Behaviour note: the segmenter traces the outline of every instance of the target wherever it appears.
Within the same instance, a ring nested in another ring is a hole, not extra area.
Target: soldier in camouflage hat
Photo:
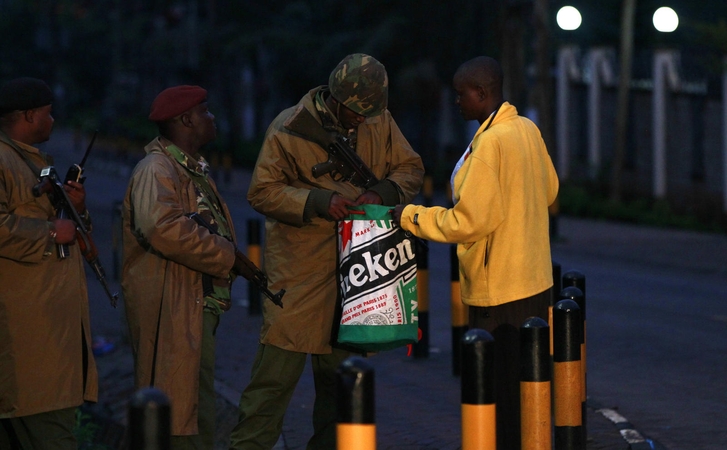
[[[280,437],[285,412],[306,363],[307,355],[311,355],[316,398],[313,408],[313,434],[306,449],[336,449],[336,369],[351,353],[336,343],[337,329],[336,311],[341,312],[337,299],[336,261],[337,253],[337,221],[347,217],[349,206],[365,204],[394,205],[417,195],[423,180],[423,165],[419,156],[407,142],[387,108],[388,78],[384,66],[372,56],[359,53],[346,56],[329,75],[329,84],[311,89],[297,104],[281,112],[269,127],[254,170],[247,196],[251,206],[266,217],[266,231],[264,265],[271,289],[286,289],[284,309],[265,301],[263,307],[264,322],[250,382],[242,394],[238,424],[231,434],[230,450],[272,449]],[[304,117],[315,132],[325,129],[345,136],[350,146],[380,181],[367,189],[327,174],[315,178],[311,167],[328,159],[326,150],[301,133],[286,128]]]
[[[387,107],[388,95],[388,78],[384,66],[376,59],[366,54],[358,53],[349,55],[343,59],[331,73],[329,79],[329,87],[331,95],[336,101],[360,115],[367,117],[379,116]]]

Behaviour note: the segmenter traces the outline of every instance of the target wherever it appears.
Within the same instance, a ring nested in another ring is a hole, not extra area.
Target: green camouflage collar
[[[172,144],[165,148],[174,157],[176,161],[192,174],[206,178],[209,172],[209,164],[201,155],[198,160],[187,154],[174,144]]]
[[[328,107],[325,102],[325,99],[330,93],[327,87],[325,87],[316,92],[314,104],[322,119],[324,129],[346,135],[349,132],[343,128],[335,115]]]

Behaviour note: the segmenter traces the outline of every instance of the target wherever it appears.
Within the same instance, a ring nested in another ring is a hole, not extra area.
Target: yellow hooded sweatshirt
[[[496,114],[488,129],[485,121],[473,138],[470,153],[453,179],[453,195],[455,203],[453,208],[408,205],[403,211],[400,223],[402,228],[422,238],[438,242],[457,243],[462,300],[466,305],[482,307],[494,306],[529,297],[549,289],[553,284],[550,248],[548,206],[554,202],[558,191],[559,183],[554,167],[538,128],[532,121],[518,115],[515,107],[505,102]]]

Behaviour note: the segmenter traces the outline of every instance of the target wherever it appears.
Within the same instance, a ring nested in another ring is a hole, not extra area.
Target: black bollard
[[[473,329],[466,332],[461,342],[462,350],[461,396],[462,410],[462,450],[496,450],[496,403],[495,396],[494,339],[490,333],[481,329]]]
[[[374,369],[366,360],[360,357],[348,357],[339,367],[337,371],[337,450],[375,450],[376,446]]]
[[[247,219],[247,256],[250,261],[255,264],[258,268],[262,268],[261,236],[260,223],[259,219]],[[262,293],[255,283],[248,281],[248,300],[249,298],[248,311],[248,315],[260,315],[262,311],[261,298]]]
[[[129,413],[129,450],[170,450],[171,427],[170,422],[170,406],[168,397],[159,389],[151,387],[138,390],[133,396],[130,402]]]
[[[521,450],[550,450],[552,441],[551,399],[551,358],[549,353],[550,345],[550,328],[544,320],[538,317],[532,317],[525,321],[520,330],[520,368],[521,422]]]
[[[428,243],[420,239],[416,239],[417,285],[418,319],[418,326],[421,331],[421,339],[413,345],[413,355],[415,359],[429,357],[429,272],[428,255],[429,257]]]
[[[585,450],[585,442],[582,429],[582,407],[581,403],[582,385],[582,377],[580,353],[580,346],[582,323],[580,309],[575,301],[568,299],[559,301],[555,306],[553,315],[554,329],[554,352],[553,356],[554,364],[553,380],[554,384],[554,440],[555,448],[559,450]]]
[[[458,377],[461,372],[461,341],[464,334],[468,329],[468,306],[462,303],[459,276],[459,266],[457,254],[457,244],[450,245],[450,268],[451,292],[452,351],[453,375]]]
[[[585,296],[586,290],[586,280],[584,274],[576,270],[570,270],[562,275],[562,289],[570,286],[578,287]]]
[[[569,271],[563,276],[564,286],[560,293],[560,298],[573,300],[577,303],[581,311],[582,327],[580,347],[581,357],[581,363],[582,381],[581,383],[582,391],[581,395],[583,422],[582,426],[585,440],[587,432],[586,410],[587,406],[587,361],[586,356],[587,352],[586,337],[586,304],[585,295],[581,288],[576,286],[582,286],[585,290],[585,277],[577,271]],[[574,283],[569,285],[570,282]]]

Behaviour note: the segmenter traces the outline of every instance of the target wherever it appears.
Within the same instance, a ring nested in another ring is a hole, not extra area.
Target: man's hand
[[[393,208],[391,213],[392,215],[392,219],[395,226],[400,226],[400,222],[401,216],[406,205],[400,204],[398,204]]]
[[[349,206],[356,206],[357,202],[353,202],[345,198],[338,194],[332,194],[328,210],[328,215],[333,219],[337,221],[345,219],[349,214]]]
[[[75,242],[76,238],[76,224],[72,220],[66,219],[52,219],[51,221],[52,225],[51,230],[56,232],[55,243],[58,244],[69,244]]]
[[[379,194],[373,191],[367,191],[362,194],[356,199],[355,205],[370,204],[376,204],[380,205],[383,204],[383,200]]]
[[[75,181],[69,180],[63,187],[67,194],[73,206],[80,215],[86,210],[85,202],[85,198],[86,194],[84,185]]]

